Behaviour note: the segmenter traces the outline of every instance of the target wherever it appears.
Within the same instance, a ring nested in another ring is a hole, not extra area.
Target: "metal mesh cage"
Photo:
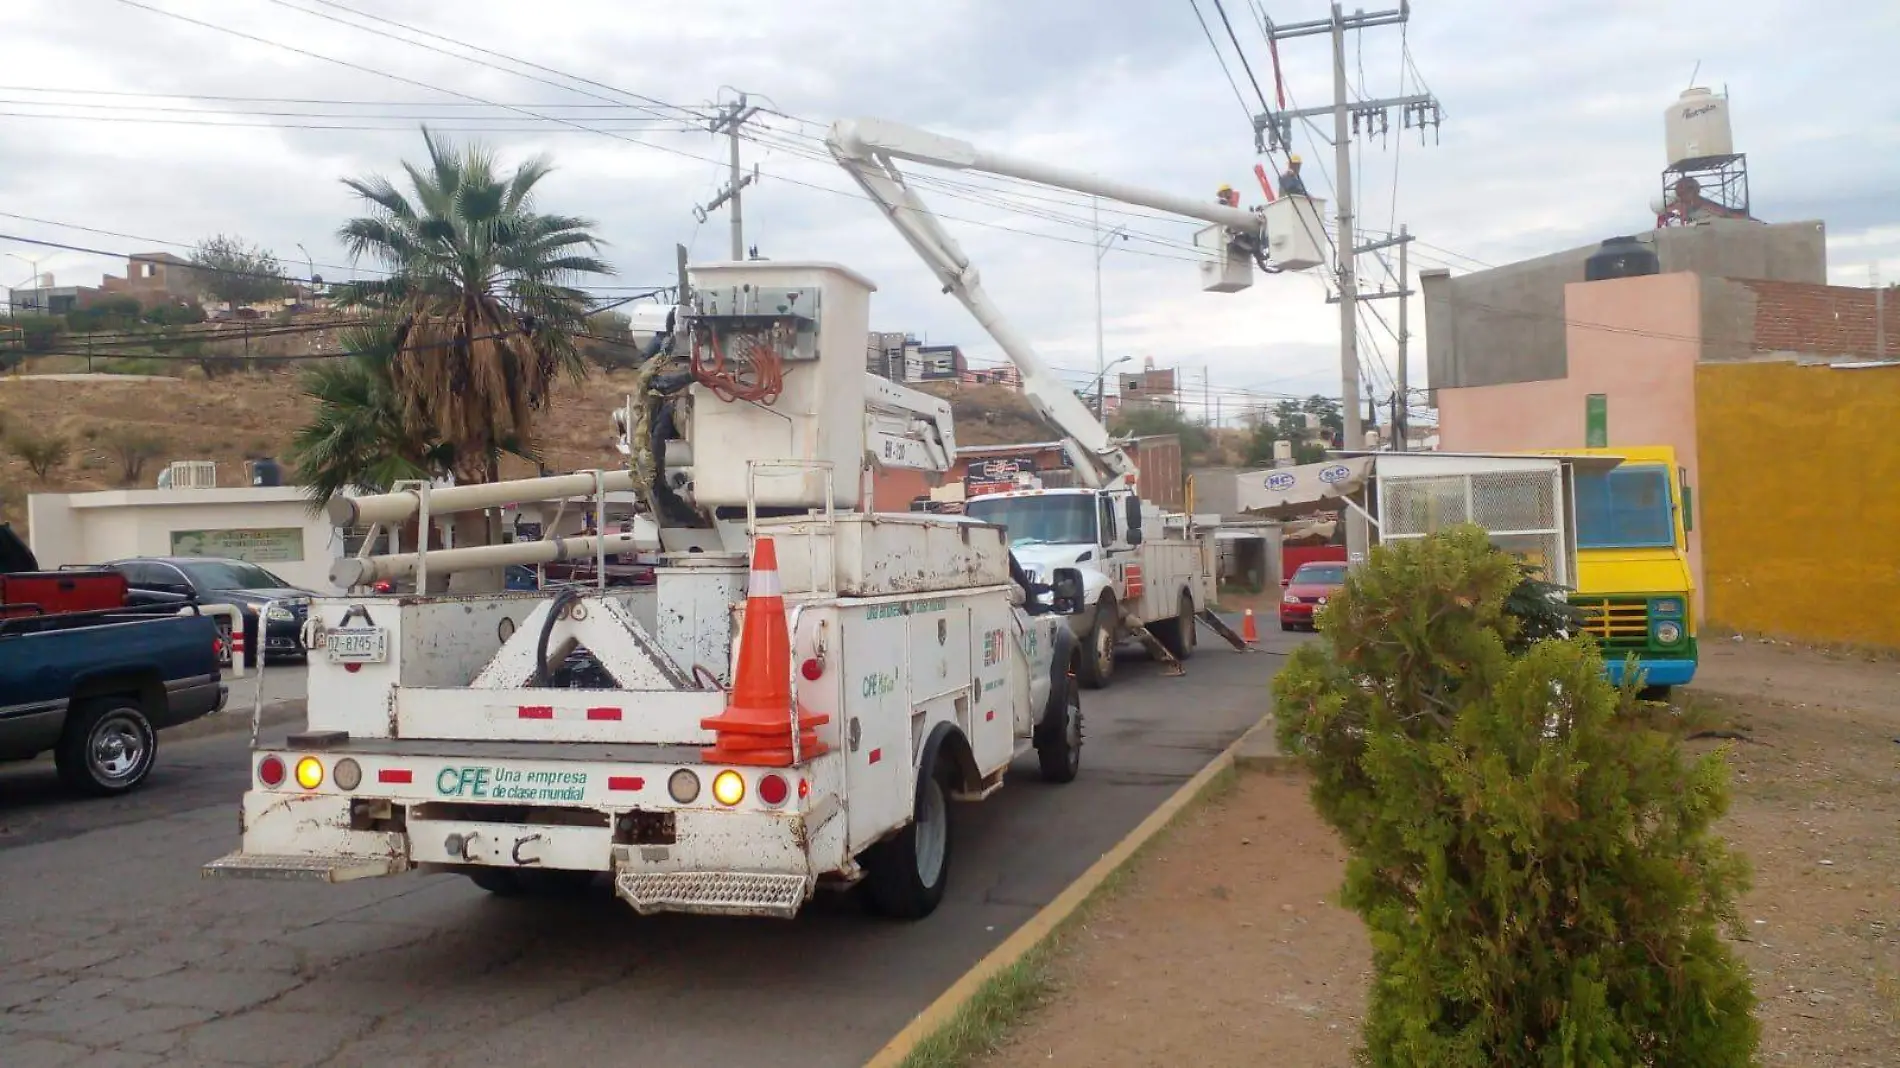
[[[1541,578],[1568,586],[1572,580],[1566,554],[1557,476],[1549,470],[1495,471],[1469,474],[1382,478],[1381,490],[1381,540],[1419,538],[1470,521],[1490,532],[1492,544],[1526,562]]]
[[[1389,479],[1384,486],[1382,528],[1385,538],[1422,536],[1452,527],[1469,520],[1466,508],[1466,479],[1460,476]]]
[[[1490,539],[1497,548],[1516,557],[1527,566],[1535,577],[1562,585],[1570,585],[1570,578],[1563,553],[1561,540],[1556,532],[1500,535],[1494,533]]]
[[[1511,531],[1554,531],[1559,524],[1555,481],[1549,471],[1511,471],[1477,474],[1470,477],[1474,521],[1488,530]]]

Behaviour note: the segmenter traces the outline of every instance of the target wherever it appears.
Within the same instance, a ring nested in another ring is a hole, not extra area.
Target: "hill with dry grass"
[[[220,486],[246,485],[245,459],[263,456],[283,458],[291,434],[308,419],[313,403],[301,393],[300,372],[289,367],[207,377],[181,360],[157,368],[174,374],[148,377],[105,374],[47,377],[72,368],[49,361],[33,361],[22,374],[0,376],[0,436],[65,443],[65,455],[49,465],[42,480],[13,447],[0,454],[0,519],[24,527],[26,495],[36,492],[63,492],[151,486],[159,470],[174,460],[216,461]],[[564,385],[541,419],[542,445],[550,468],[564,470],[616,464],[610,413],[624,402],[634,380],[630,371],[596,372],[580,385]],[[1048,440],[1052,435],[1021,396],[998,386],[932,385],[931,391],[951,400],[961,444],[988,444]],[[152,456],[137,466],[137,479],[127,482],[128,443],[150,443]],[[533,475],[527,464],[504,463],[505,477]]]

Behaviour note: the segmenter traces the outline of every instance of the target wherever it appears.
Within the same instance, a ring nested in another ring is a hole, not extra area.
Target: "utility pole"
[[[705,207],[695,207],[695,217],[703,223],[711,212],[730,202],[731,260],[737,262],[746,260],[746,249],[743,237],[741,190],[758,179],[757,167],[749,176],[741,173],[740,132],[746,120],[760,110],[755,106],[748,106],[746,94],[741,93],[734,103],[724,106],[709,123],[709,128],[714,134],[725,132],[729,137],[729,183]]]
[[[1407,344],[1409,339],[1407,303],[1415,293],[1407,284],[1409,280],[1406,249],[1414,239],[1407,227],[1402,225],[1398,233],[1387,238],[1352,247],[1351,258],[1373,253],[1395,246],[1399,247],[1398,289],[1389,290],[1382,286],[1376,293],[1361,293],[1354,289],[1353,301],[1360,302],[1384,299],[1396,299],[1400,301],[1396,334],[1398,345],[1398,366],[1395,372],[1394,417],[1394,450],[1405,451],[1401,434],[1404,421],[1401,406],[1406,400],[1408,391]],[[1348,307],[1347,301],[1338,296],[1329,296],[1326,301]]]
[[[1399,297],[1396,377],[1397,397],[1392,425],[1393,431],[1394,451],[1408,451],[1407,435],[1409,420],[1408,349],[1409,332],[1408,325],[1409,297]],[[1408,251],[1411,242],[1408,225],[1401,224],[1399,229],[1398,280],[1401,293],[1407,292],[1409,284]]]
[[[1095,245],[1095,318],[1098,371],[1096,387],[1095,415],[1098,421],[1104,420],[1106,371],[1104,337],[1102,291],[1102,263],[1115,238],[1127,241],[1126,226],[1117,226],[1105,235],[1100,232],[1099,200],[1091,196],[1092,220],[1092,229]]]
[[[1358,133],[1383,135],[1389,128],[1388,111],[1400,108],[1402,128],[1435,129],[1443,116],[1439,103],[1430,93],[1356,102],[1350,100],[1345,57],[1345,32],[1407,23],[1409,19],[1409,0],[1402,0],[1398,10],[1344,15],[1339,3],[1333,2],[1329,18],[1279,26],[1268,22],[1266,29],[1270,41],[1326,34],[1331,37],[1334,72],[1334,99],[1330,106],[1308,109],[1269,111],[1255,119],[1257,150],[1291,149],[1293,121],[1327,115],[1333,118],[1333,146],[1335,150],[1336,249],[1340,312],[1342,408],[1346,448],[1362,448],[1364,433],[1359,403],[1360,377],[1356,326],[1358,291],[1354,259],[1360,250],[1355,244],[1351,167],[1351,137]]]
[[[1341,253],[1338,257],[1338,291],[1340,296],[1342,401],[1343,426],[1346,449],[1363,448],[1364,436],[1358,413],[1358,391],[1360,372],[1356,331],[1357,283],[1355,266],[1351,166],[1351,141],[1348,135],[1347,101],[1348,85],[1345,61],[1345,27],[1339,3],[1332,4],[1331,32],[1334,66],[1334,131],[1337,216],[1336,239]]]

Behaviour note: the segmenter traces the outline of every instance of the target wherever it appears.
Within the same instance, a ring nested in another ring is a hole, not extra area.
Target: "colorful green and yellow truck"
[[[1693,527],[1691,490],[1670,446],[1563,449],[1562,455],[1616,456],[1623,462],[1611,468],[1574,470],[1577,561],[1576,589],[1570,600],[1585,613],[1585,630],[1601,644],[1611,681],[1621,683],[1629,656],[1636,658],[1646,696],[1660,697],[1693,679],[1698,662],[1693,577],[1687,554],[1687,534]]]

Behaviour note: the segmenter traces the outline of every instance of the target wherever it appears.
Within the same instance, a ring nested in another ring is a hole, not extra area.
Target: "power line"
[[[285,363],[350,358],[374,354],[379,350],[361,349],[309,355],[240,355],[218,354],[142,353],[102,353],[70,350],[53,350],[23,354],[32,357],[55,356],[84,357],[98,359],[173,361],[196,361],[216,359],[230,359],[264,363]],[[460,346],[469,342],[506,338],[525,333],[518,329],[423,344],[406,344],[401,351],[405,353]]]
[[[323,6],[491,57],[604,89],[640,102],[632,105],[660,117],[685,117],[696,122],[705,120],[705,116],[671,103],[621,89],[537,64],[387,18],[370,14],[330,0],[312,0]],[[280,7],[363,31],[390,35],[335,16],[296,6],[284,0],[268,0]],[[482,63],[492,69],[542,83],[564,91],[605,99],[591,93],[531,75],[498,67],[491,63]],[[472,61],[471,57],[457,55],[424,43],[396,38],[404,43],[466,61]]]
[[[621,95],[635,98],[657,106],[666,111],[690,116],[697,120],[702,117],[701,113],[649,97],[579,76],[570,74],[468,43],[388,19],[367,14],[329,0],[313,0],[324,6],[347,12],[368,19],[448,43],[455,46],[498,58],[509,62],[547,72],[566,79],[596,86]],[[612,132],[587,127],[561,116],[541,116],[518,106],[502,105],[463,93],[393,75],[385,75],[438,92],[449,93],[477,103],[522,113],[534,118],[610,136],[615,136]],[[1205,257],[1191,242],[1142,234],[1136,232],[1131,235],[1141,240],[1164,247],[1177,249],[1190,254],[1184,256],[1168,257],[1190,262],[1198,262]],[[1093,226],[1090,222],[1077,218],[1067,218],[1045,213],[1030,211],[1019,206],[995,201],[986,201],[980,198],[965,197],[961,199],[974,199],[981,203],[985,203],[1026,214],[1078,227]],[[569,92],[573,92],[592,97],[599,100],[609,100],[596,94],[520,72],[497,67],[492,64],[483,64],[499,71],[530,79]],[[298,7],[283,0],[271,0],[272,3],[315,17],[322,18],[366,32],[378,32],[357,24],[318,12]],[[401,38],[393,38],[404,43],[467,61],[470,57],[458,55],[417,41],[412,41]],[[809,183],[800,182],[794,179],[783,179],[793,184],[819,189],[839,195],[858,196],[850,191]],[[620,137],[620,139],[649,147],[671,152],[704,161],[702,157],[631,138]],[[1035,235],[1076,244],[1092,244],[1092,240],[1070,239],[1044,234]],[[820,157],[781,145],[794,153],[807,155],[826,163],[832,162],[828,155]],[[242,34],[236,35],[301,52],[293,47]],[[172,16],[227,32],[237,33],[221,27],[211,26],[186,17]],[[958,220],[993,227],[997,225],[974,220]],[[357,69],[363,69],[346,61],[330,60]],[[944,179],[935,180],[946,187],[956,184]],[[134,6],[145,7],[132,0],[120,0]],[[648,108],[641,105],[631,105],[658,114],[653,108]],[[171,15],[172,13],[150,8],[145,8],[161,14]],[[801,123],[809,122],[794,116],[787,116]],[[319,58],[329,59],[330,57],[316,57],[313,52],[304,54]],[[1006,230],[1013,229],[1008,227],[1000,227]],[[615,100],[608,103],[619,104]],[[1152,255],[1155,253],[1138,253]]]
[[[240,270],[190,262],[171,265],[194,272],[253,278],[313,286],[320,283],[318,279],[288,274]],[[0,233],[0,240],[58,249],[131,262],[138,258],[138,254],[107,250],[10,234]],[[605,306],[611,307],[670,289],[666,286],[637,287],[633,286],[607,287],[576,286],[577,291],[615,289],[637,289],[641,291],[630,297],[611,298]],[[44,220],[30,220],[103,234],[183,247],[182,243],[139,237]],[[0,213],[10,218],[29,218],[8,213]],[[24,292],[43,287],[16,287]]]
[[[0,211],[0,217],[60,228],[149,243],[187,249],[196,249],[196,244],[108,230],[70,223]],[[316,267],[338,270],[362,270],[370,273],[387,274],[385,270],[378,268],[355,268],[325,263],[312,263]]]
[[[1225,60],[1197,3],[1193,0],[1189,0],[1189,4],[1201,26],[1222,70],[1243,112],[1251,119],[1251,110],[1226,64]]]
[[[1224,9],[1223,0],[1211,0],[1224,26],[1229,39],[1233,46],[1246,74],[1248,80],[1261,104],[1263,110],[1270,110],[1263,92],[1240,45],[1238,38]]]
[[[658,151],[705,163],[716,162],[708,157],[633,137],[614,131],[594,128],[580,122],[560,116],[541,115],[520,107],[499,104],[475,95],[434,85],[400,75],[355,63],[151,6],[138,0],[117,0],[122,4],[257,43],[275,47],[311,58],[429,90],[459,97],[466,100],[519,112],[537,120],[556,123]],[[1092,247],[1092,240],[1040,233],[980,220],[964,219],[946,215],[942,218],[997,230],[1072,244]],[[792,185],[859,200],[868,199],[859,193],[779,175],[779,180]],[[1205,256],[1174,256],[1164,253],[1130,249],[1129,253],[1199,263]],[[404,43],[439,52],[444,51],[418,42],[404,40]],[[519,72],[502,70],[504,72],[532,78]],[[446,53],[461,60],[469,58]],[[588,81],[577,76],[569,76],[581,81]],[[533,66],[526,61],[516,61]],[[271,0],[281,4],[283,0]]]
[[[0,86],[0,92],[19,92],[59,95],[124,97],[128,98],[207,101],[349,107],[422,107],[445,108],[502,107],[639,110],[635,105],[621,102],[594,103],[540,102],[494,105],[461,101],[368,100],[202,94],[198,93],[55,88],[28,86]],[[694,121],[702,122],[709,116],[682,107]],[[650,121],[686,121],[656,118]],[[566,87],[559,87],[566,91],[576,91]],[[64,102],[47,102],[48,106]],[[139,105],[124,105],[130,107],[143,107]]]
[[[105,250],[8,234],[0,233],[0,241],[9,241],[130,261],[134,259],[133,254]],[[313,285],[315,280],[291,275],[213,267],[194,263],[182,265],[193,271],[242,277],[256,278]]]
[[[916,186],[934,190],[949,198],[995,207],[1014,213],[1071,226],[1093,228],[1093,222],[1037,206],[1015,203],[1006,198],[1016,194],[946,179],[938,175],[924,173],[907,176],[907,181]],[[1199,254],[1187,256],[1167,256],[1161,257],[1196,262],[1204,258],[1204,253],[1189,242],[1122,226],[1122,230],[1133,239],[1165,248]],[[836,163],[829,153],[818,154],[801,146],[747,136],[760,144],[775,145],[792,155],[830,165]],[[1075,243],[1092,245],[1094,241],[1079,241]],[[1129,249],[1137,254],[1158,255]]]
[[[328,123],[261,122],[187,119],[130,116],[64,115],[0,111],[0,118],[34,119],[69,122],[120,123],[148,125],[243,129],[327,130],[353,132],[409,132],[405,126]],[[600,133],[605,131],[590,129],[551,129],[545,126],[454,125],[450,126],[431,126],[432,130],[445,133],[524,133],[547,134]],[[683,130],[662,132],[689,132]]]
[[[78,101],[42,101],[15,99],[0,99],[0,105],[45,108],[67,108],[91,111],[144,112],[206,116],[247,116],[319,119],[326,118],[406,122],[447,120],[458,121],[503,120],[502,116],[471,115],[466,112],[445,114],[367,114],[360,112],[294,110],[276,110],[268,108],[210,108],[163,105],[136,105],[97,103]],[[697,133],[703,126],[689,125],[680,121],[642,116],[589,116],[589,121],[599,123],[637,124],[646,127]],[[411,108],[466,109],[483,106],[465,103],[415,103],[403,106]],[[609,105],[564,105],[568,107],[605,107]],[[87,116],[62,116],[53,117],[79,119]]]

